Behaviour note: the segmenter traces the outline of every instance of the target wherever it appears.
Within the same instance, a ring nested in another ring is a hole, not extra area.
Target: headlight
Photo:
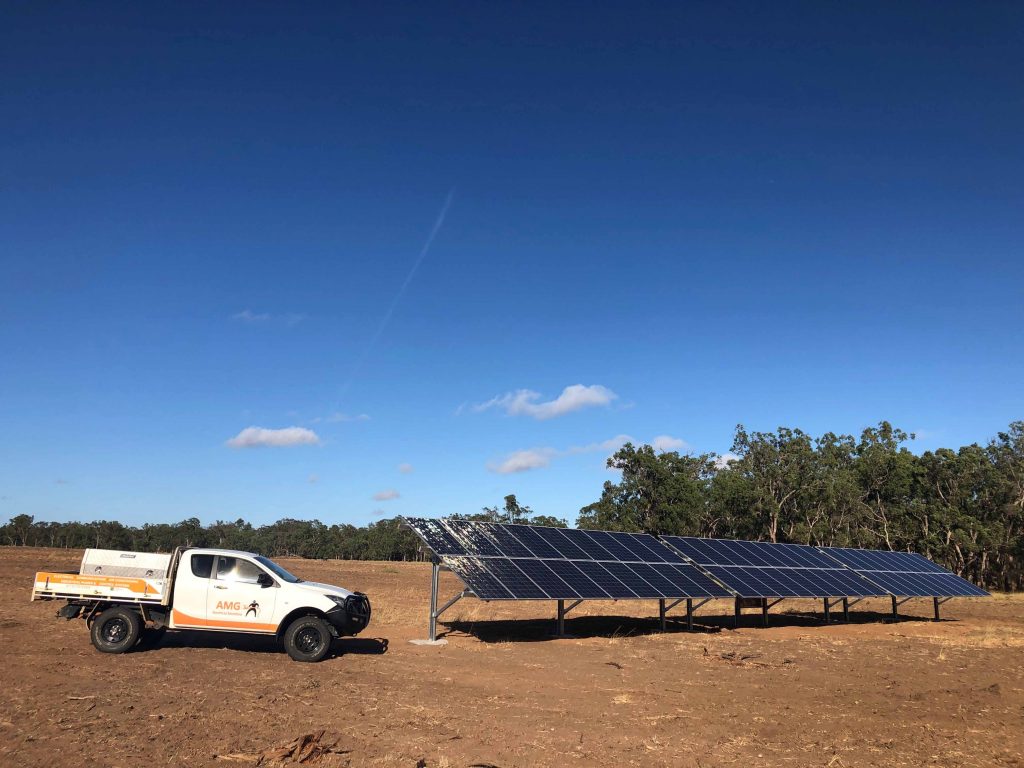
[[[328,594],[327,597],[339,607],[344,608],[346,602],[346,598],[340,596]]]

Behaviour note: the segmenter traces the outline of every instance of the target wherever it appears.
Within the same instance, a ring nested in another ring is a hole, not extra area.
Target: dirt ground
[[[944,621],[931,622],[931,602],[915,601],[902,607],[906,620],[889,623],[887,601],[856,605],[849,624],[822,625],[819,602],[785,602],[773,609],[771,627],[762,629],[754,611],[734,631],[729,602],[714,602],[700,609],[696,631],[657,632],[656,601],[585,603],[570,614],[566,639],[551,639],[553,603],[486,604],[467,598],[446,613],[447,646],[419,646],[408,641],[426,636],[430,570],[428,564],[282,560],[298,576],[365,591],[374,603],[373,621],[365,636],[338,642],[336,655],[317,665],[294,663],[269,640],[207,633],[169,633],[158,648],[116,656],[93,651],[84,622],[55,619],[56,604],[28,601],[35,570],[77,568],[80,551],[0,548],[0,642],[5,653],[0,682],[0,766],[219,766],[271,764],[299,746],[303,757],[319,747],[332,749],[304,763],[322,766],[701,766],[979,766],[1024,766],[1024,597],[1003,595],[981,600],[955,600],[943,606]],[[444,574],[441,590],[448,596],[459,589],[452,575]]]

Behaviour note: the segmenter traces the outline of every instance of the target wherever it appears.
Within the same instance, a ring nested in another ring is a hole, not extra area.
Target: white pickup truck
[[[356,635],[369,624],[371,609],[367,596],[334,586],[301,580],[267,558],[253,553],[229,550],[178,547],[171,555],[94,549],[86,550],[78,573],[40,572],[36,574],[31,600],[67,600],[57,615],[67,619],[84,618],[89,625],[93,644],[100,652],[123,653],[141,643],[155,643],[166,630],[195,630],[257,634],[277,637],[293,660],[308,662],[320,661],[328,654],[333,638]]]

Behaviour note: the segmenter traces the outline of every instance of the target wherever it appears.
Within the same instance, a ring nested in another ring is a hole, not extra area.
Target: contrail
[[[454,196],[454,188],[448,192],[441,210],[424,244],[410,270],[395,295],[371,339],[342,388],[339,395],[339,399],[343,398],[377,344],[390,322],[395,311],[403,296],[429,251],[436,236],[443,225]]]

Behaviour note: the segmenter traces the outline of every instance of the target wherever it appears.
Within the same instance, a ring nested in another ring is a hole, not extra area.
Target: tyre
[[[121,606],[115,606],[104,611],[93,620],[90,631],[92,643],[97,650],[106,653],[122,653],[134,647],[142,632],[142,619],[138,613],[128,608]]]
[[[316,616],[305,616],[297,619],[288,626],[283,638],[284,647],[291,658],[301,662],[317,662],[322,660],[330,650],[332,635],[328,623]]]

